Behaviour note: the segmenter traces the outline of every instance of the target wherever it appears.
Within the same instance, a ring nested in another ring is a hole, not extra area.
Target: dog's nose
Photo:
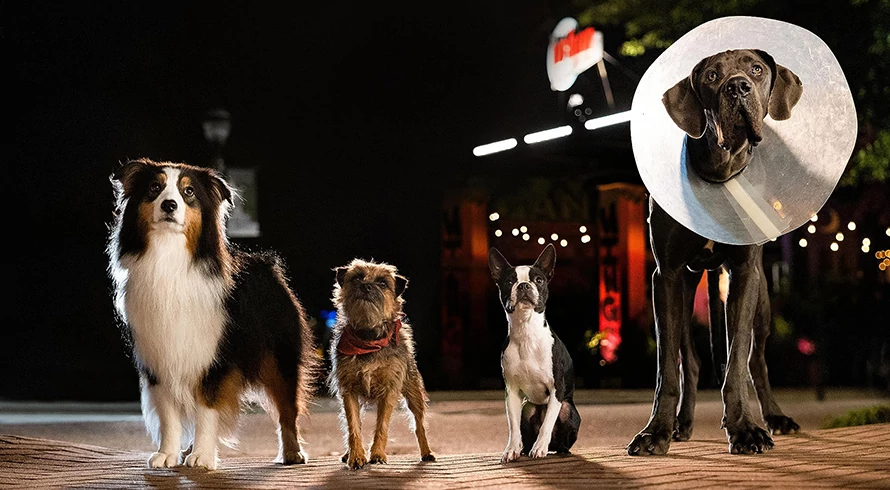
[[[372,284],[368,283],[363,283],[362,285],[362,289],[366,292],[370,292],[372,289]]]
[[[751,91],[751,83],[745,78],[740,76],[736,76],[727,81],[725,88],[727,94],[732,97],[747,97]]]
[[[161,208],[164,212],[168,213],[172,213],[173,212],[177,209],[177,205],[176,201],[172,200],[164,200],[161,204]]]
[[[521,291],[526,290],[530,290],[531,286],[531,284],[527,282],[523,282],[518,284],[517,289]]]

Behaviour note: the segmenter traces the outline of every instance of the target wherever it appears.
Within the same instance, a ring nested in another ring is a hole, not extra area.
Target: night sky
[[[384,2],[296,2],[271,8],[254,2],[183,2],[173,7],[132,2],[53,3],[49,2],[0,2],[0,34],[4,56],[6,132],[3,139],[4,191],[8,205],[3,265],[7,280],[0,346],[0,399],[137,399],[136,375],[114,320],[105,249],[113,202],[109,176],[121,161],[138,157],[207,165],[212,155],[200,125],[205,111],[222,106],[232,114],[232,132],[223,154],[228,166],[258,168],[261,237],[242,244],[277,250],[286,262],[292,287],[313,316],[331,307],[332,269],[356,257],[390,262],[409,278],[407,311],[415,327],[421,371],[435,362],[439,331],[443,197],[479,174],[509,181],[517,175],[567,176],[583,168],[635,180],[627,127],[604,131],[599,139],[578,134],[532,158],[475,158],[470,151],[476,145],[565,124],[563,102],[548,86],[544,56],[550,31],[560,18],[573,14],[568,1],[520,2],[501,0],[480,2],[437,2],[391,6]],[[652,59],[643,57],[609,69],[617,110],[628,110],[636,79]],[[596,110],[605,112],[596,80],[582,77],[578,84],[600,97]],[[615,54],[623,33],[606,31],[606,51]],[[607,155],[612,167],[600,166],[597,155]]]
[[[415,324],[434,330],[417,334],[422,367],[435,347],[439,308],[441,196],[450,186],[459,185],[479,164],[470,151],[479,144],[561,124],[556,96],[550,91],[543,62],[548,32],[568,11],[542,4],[532,9],[512,2],[440,3],[422,11],[367,2],[356,7],[340,1],[308,7],[302,2],[270,8],[251,2],[183,3],[173,8],[127,2],[53,5],[49,2],[3,2],[0,17],[6,64],[8,132],[3,144],[6,198],[17,205],[5,237],[4,270],[12,272],[3,310],[4,340],[0,344],[0,396],[35,398],[135,398],[135,376],[114,322],[104,251],[112,208],[110,173],[123,159],[143,157],[204,165],[210,162],[210,150],[201,133],[201,120],[206,110],[222,106],[231,113],[233,129],[224,153],[227,165],[258,167],[260,220],[264,235],[249,245],[276,249],[286,261],[292,286],[312,314],[329,307],[334,268],[358,256],[391,262],[410,278],[407,309]]]

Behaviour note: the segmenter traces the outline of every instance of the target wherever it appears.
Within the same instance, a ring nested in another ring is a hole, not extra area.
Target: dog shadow
[[[591,488],[591,486],[600,486],[615,487],[620,485],[627,477],[616,470],[605,466],[594,461],[592,456],[585,456],[574,453],[569,454],[551,454],[543,458],[533,458],[523,457],[516,461],[510,463],[505,467],[523,472],[522,479],[534,484],[545,484],[549,487],[556,488]]]
[[[328,471],[318,488],[337,488],[388,489],[397,490],[417,487],[416,482],[425,477],[434,477],[438,475],[446,476],[449,469],[440,462],[428,462],[418,461],[408,464],[398,461],[392,461],[388,464],[368,464],[360,470],[348,470],[344,464],[338,463],[335,469]],[[446,478],[443,482],[448,482]]]
[[[229,488],[272,487],[277,487],[302,481],[302,470],[306,470],[306,465],[296,465],[288,466],[272,463],[264,465],[256,465],[252,463],[231,467],[224,466],[216,470],[210,470],[180,466],[159,472],[155,470],[150,470],[143,474],[145,486],[159,490],[174,490],[184,488],[213,489]]]

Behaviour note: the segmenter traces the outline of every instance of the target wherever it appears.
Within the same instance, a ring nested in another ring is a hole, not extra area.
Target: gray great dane
[[[766,427],[773,433],[786,433],[799,430],[799,426],[782,412],[774,397],[768,380],[764,349],[770,330],[771,313],[760,245],[732,245],[717,243],[695,233],[679,223],[650,198],[650,239],[656,266],[652,281],[658,360],[655,400],[648,425],[633,438],[626,448],[629,455],[666,454],[672,440],[688,440],[692,433],[695,401],[700,363],[692,341],[690,325],[696,287],[704,270],[708,272],[712,325],[712,346],[717,363],[726,359],[722,391],[724,411],[723,422],[732,454],[760,453],[774,446],[770,434],[759,426],[748,407],[749,378],[753,381]],[[664,93],[662,101],[673,122],[687,133],[687,157],[693,169],[702,179],[715,183],[725,182],[744,170],[757,144],[762,140],[763,120],[767,114],[776,120],[788,119],[803,90],[799,78],[787,68],[777,64],[768,53],[758,50],[732,50],[713,55],[700,61],[689,76]],[[717,294],[718,275],[722,272],[729,275],[729,295],[722,298]],[[723,318],[725,314],[725,336],[721,335]]]

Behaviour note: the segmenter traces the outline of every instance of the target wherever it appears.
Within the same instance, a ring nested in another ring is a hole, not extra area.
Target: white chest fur
[[[544,314],[535,312],[531,307],[519,307],[513,313],[508,315],[509,342],[502,355],[502,367],[505,383],[520,390],[533,404],[547,404],[548,394],[554,392],[554,386],[552,356],[554,340],[550,330],[546,325]]]
[[[224,305],[226,287],[222,278],[209,276],[193,263],[185,243],[185,236],[178,233],[154,233],[146,252],[139,258],[123,257],[120,264],[126,272],[122,302],[126,319],[131,331],[137,357],[180,402],[187,402],[191,400],[195,385],[214,359],[226,320]]]

